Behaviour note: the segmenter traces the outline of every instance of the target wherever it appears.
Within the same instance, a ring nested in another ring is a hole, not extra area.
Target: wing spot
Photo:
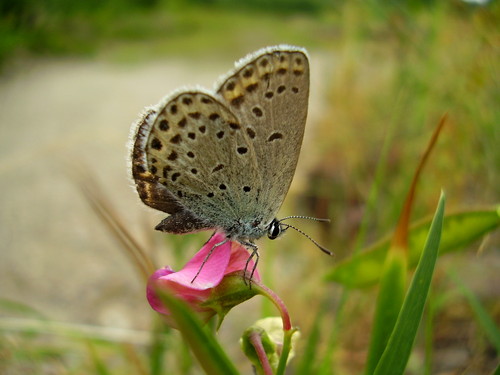
[[[153,138],[152,143],[151,141],[151,146],[152,148],[157,150],[161,150],[163,146],[162,142],[157,138]]]
[[[157,159],[156,158],[152,158],[151,161],[153,163],[157,163]]]
[[[200,112],[192,112],[194,113],[189,113],[188,116],[194,119],[199,119],[201,116]]]
[[[188,138],[192,139],[193,141],[196,137],[196,134],[192,132],[189,132],[188,134]]]
[[[179,121],[178,124],[179,127],[183,128],[185,127],[187,123],[187,119],[185,117]]]
[[[281,68],[277,70],[277,74],[280,75],[285,75],[287,73],[287,69],[285,68]]]
[[[253,75],[253,71],[254,72],[252,68],[248,68],[243,74],[243,75],[245,78],[249,78]]]
[[[168,157],[167,158],[168,160],[173,161],[177,159],[178,155],[176,151],[172,151]]]
[[[274,95],[275,94],[271,91],[269,91],[265,93],[265,97],[268,99],[271,99]]]
[[[277,90],[278,94],[280,94],[286,90],[286,87],[283,85],[282,85],[278,87]]]
[[[298,65],[302,65],[303,62],[301,58],[297,57],[295,60],[296,64]]]
[[[205,133],[206,132],[206,128],[203,124],[203,126],[201,126],[197,129],[202,133]]]
[[[220,118],[220,115],[216,113],[213,113],[209,115],[209,119],[212,121],[215,121]]]
[[[254,91],[258,88],[258,83],[255,83],[248,85],[245,89],[248,93],[250,93]]]
[[[156,175],[157,171],[157,167],[153,165],[153,166],[150,167],[151,174],[152,173]]]
[[[170,109],[170,113],[174,115],[176,114],[178,110],[177,105],[175,105],[175,104],[171,106]]]
[[[260,65],[263,67],[266,67],[268,64],[270,62],[266,59],[264,59],[260,61]]]
[[[268,139],[269,142],[271,142],[278,139],[282,139],[283,137],[282,133],[276,132],[272,134],[271,135]]]
[[[252,139],[254,139],[256,135],[255,131],[252,128],[248,127],[247,126],[247,130],[246,128],[248,136]]]
[[[184,105],[191,105],[192,103],[192,99],[191,99],[187,97],[184,97],[182,101]]]
[[[233,122],[229,123],[230,128],[236,130],[240,129],[242,127],[237,123],[231,123]]]
[[[163,177],[166,178],[167,178],[168,174],[168,172],[172,170],[172,168],[171,167],[167,165],[167,167],[166,165],[163,169]]]
[[[215,193],[211,192],[207,194],[207,197],[211,198],[214,197],[214,194]]]
[[[167,120],[164,119],[160,121],[159,125],[159,129],[163,131],[167,131],[169,128],[169,124]]]
[[[189,151],[188,153],[187,151],[187,156],[190,158],[194,158],[195,156],[195,154],[193,152]]]
[[[175,173],[171,175],[173,176],[171,177],[172,181],[176,182],[175,181],[182,175],[178,172]]]
[[[220,190],[226,190],[227,188],[225,184],[220,184],[219,187]]]
[[[206,97],[202,97],[201,102],[205,104],[211,104],[212,102],[212,100]]]
[[[251,188],[248,186],[244,186],[243,189],[244,192],[250,192]]]
[[[285,55],[281,55],[280,58],[280,62],[284,62],[285,60]]]
[[[178,134],[176,135],[170,139],[170,142],[175,144],[179,144],[180,143],[182,139],[181,140],[181,136],[182,135]]]
[[[238,153],[242,155],[247,153],[248,149],[245,147],[238,147],[237,150]]]
[[[178,190],[180,191],[177,191],[177,196],[178,194],[179,198],[182,198],[183,194],[182,195],[182,191]]]
[[[303,71],[301,70],[296,70],[298,69],[294,70],[293,69],[293,73],[295,76],[299,76],[303,74]]]
[[[252,111],[256,117],[261,117],[263,116],[263,112],[262,112],[261,108],[257,107],[254,107],[252,110]]]
[[[226,90],[228,91],[230,91],[234,90],[235,86],[236,86],[234,81],[229,82],[226,86]]]
[[[197,169],[193,168],[191,170],[192,175],[193,174],[197,174],[198,173]]]
[[[218,131],[220,132],[216,132],[218,133],[216,134],[219,139],[222,139],[224,135],[224,131]]]
[[[270,79],[271,75],[270,73],[266,73],[260,77],[262,78],[260,79],[268,81]]]
[[[237,107],[242,106],[240,105],[244,102],[244,98],[243,94],[232,99],[230,103],[234,106]]]
[[[218,171],[223,169],[224,167],[224,165],[222,164],[221,164],[217,165],[217,166],[213,168],[212,173],[214,173]]]
[[[292,87],[292,92],[294,93],[298,93],[299,91],[300,90],[296,87]]]

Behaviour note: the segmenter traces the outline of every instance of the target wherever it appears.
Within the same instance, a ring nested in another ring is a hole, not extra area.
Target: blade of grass
[[[410,219],[416,196],[419,179],[446,121],[446,114],[441,119],[433,133],[424,153],[420,159],[414,174],[398,221],[391,242],[387,257],[384,264],[376,306],[375,316],[366,369],[366,374],[372,374],[386,346],[392,332],[403,302],[406,288],[408,256],[408,240]]]
[[[390,251],[385,263],[376,304],[376,309],[373,324],[373,329],[365,372],[365,374],[372,374],[376,367],[386,347],[392,332],[400,310],[403,303],[407,280],[407,260],[403,251]]]
[[[321,334],[321,330],[323,323],[323,317],[327,309],[327,304],[323,303],[318,310],[315,318],[303,352],[301,356],[301,360],[297,367],[295,374],[298,375],[306,375],[314,373],[314,365],[316,362],[317,353]]]
[[[113,201],[105,196],[103,189],[99,186],[92,174],[88,172],[86,168],[80,165],[72,168],[67,168],[70,175],[77,186],[81,191],[96,214],[121,246],[121,248],[137,271],[143,281],[146,281],[156,268],[153,263],[144,250],[126,228],[119,218],[119,216],[109,202]]]
[[[460,291],[466,298],[471,307],[475,314],[476,318],[483,330],[486,336],[496,349],[497,353],[500,353],[500,331],[496,324],[482,304],[481,302],[474,294],[464,283],[460,281],[459,277],[453,272],[449,271],[448,275],[458,287]]]
[[[417,267],[397,320],[387,346],[374,372],[375,375],[390,374],[398,375],[404,373],[421,319],[431,282],[438,253],[443,222],[445,202],[445,196],[442,192],[438,205],[420,261]]]
[[[87,345],[88,350],[94,367],[95,374],[100,375],[112,375],[111,371],[110,371],[106,365],[97,354],[96,350],[93,344],[89,342]]]
[[[203,328],[203,324],[193,312],[189,308],[186,304],[168,293],[162,292],[159,294],[162,301],[171,313],[185,341],[190,347],[198,362],[208,375],[219,375],[221,374],[234,375],[238,374],[237,370],[213,335]]]
[[[164,354],[168,348],[168,337],[171,331],[171,328],[162,323],[159,316],[155,316],[155,319],[153,319],[153,325],[149,356],[149,366],[151,375],[160,375],[164,373]]]
[[[377,163],[375,174],[367,199],[364,212],[353,250],[353,255],[357,255],[363,245],[370,222],[370,217],[376,206],[379,188],[384,179],[389,151],[402,111],[402,107],[400,105],[401,97],[398,96],[392,118],[383,143],[379,159]],[[327,348],[318,368],[318,375],[328,375],[332,373],[333,362],[335,357],[333,354],[337,345],[337,338],[342,326],[344,314],[344,306],[349,297],[350,289],[342,289],[337,309],[335,313],[336,318],[332,326],[328,341]]]
[[[129,365],[128,368],[130,371],[137,375],[148,375],[150,374],[146,369],[137,351],[137,348],[125,342],[122,346],[124,358],[126,358]]]

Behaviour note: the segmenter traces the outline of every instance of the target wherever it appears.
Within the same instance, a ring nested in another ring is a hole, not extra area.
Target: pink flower
[[[158,270],[150,277],[147,288],[147,298],[153,309],[167,316],[171,314],[168,309],[164,306],[158,293],[164,290],[185,301],[195,310],[203,321],[207,321],[217,313],[223,316],[232,307],[256,294],[251,292],[247,295],[243,294],[241,300],[231,300],[231,305],[224,304],[224,297],[233,295],[243,287],[248,288],[243,279],[245,268],[249,255],[248,251],[238,242],[228,241],[214,248],[212,248],[226,239],[225,233],[216,233],[185,266],[182,270],[175,272],[168,266]],[[224,287],[220,284],[228,275],[238,273],[237,283],[228,284]],[[213,249],[213,250],[196,278],[195,277],[207,255]],[[252,280],[260,282],[260,277],[256,269]],[[255,264],[251,260],[246,271],[250,273]]]

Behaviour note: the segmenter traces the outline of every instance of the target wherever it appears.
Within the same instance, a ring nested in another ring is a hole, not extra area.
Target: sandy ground
[[[145,221],[154,226],[163,216],[143,207],[131,186],[126,165],[127,144],[130,126],[144,106],[156,103],[162,97],[180,86],[197,84],[210,88],[217,77],[232,67],[232,61],[203,64],[191,61],[168,60],[130,66],[103,62],[72,60],[46,60],[26,63],[14,73],[0,78],[0,247],[0,297],[25,303],[55,320],[131,328],[146,328],[149,309],[144,297],[144,286],[137,282],[136,274],[113,239],[99,221],[65,171],[65,167],[73,162],[83,163],[89,167],[112,200],[123,220],[134,234],[143,232]],[[312,162],[307,158],[314,121],[322,104],[320,99],[326,80],[322,77],[328,60],[313,54],[311,59],[312,73],[311,105],[308,128],[299,169]],[[299,173],[291,189],[301,185]]]

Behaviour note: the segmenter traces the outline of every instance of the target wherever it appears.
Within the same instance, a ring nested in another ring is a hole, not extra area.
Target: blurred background
[[[299,227],[336,253],[330,259],[297,233],[288,232],[281,241],[260,240],[263,279],[287,304],[293,320],[307,339],[317,305],[326,300],[332,305],[329,321],[333,323],[341,287],[323,280],[325,272],[357,249],[362,249],[394,229],[416,165],[440,117],[447,112],[449,119],[422,177],[413,214],[414,220],[433,214],[441,188],[447,193],[447,212],[493,206],[500,198],[500,159],[499,2],[427,1],[388,2],[305,0],[190,1],[166,0],[1,0],[0,5],[0,313],[2,332],[0,345],[0,372],[7,374],[52,374],[92,372],[96,356],[116,373],[126,373],[132,351],[140,363],[150,350],[148,338],[154,315],[145,298],[145,286],[115,238],[92,209],[81,190],[82,179],[93,185],[131,234],[159,265],[182,266],[208,237],[209,233],[177,237],[155,232],[153,227],[165,216],[143,206],[130,182],[127,162],[129,129],[145,106],[154,104],[177,87],[200,85],[210,89],[218,77],[233,67],[233,62],[259,48],[283,43],[306,47],[311,57],[310,108],[304,143],[294,181],[279,216],[294,214],[331,218],[330,225],[300,222]],[[444,301],[437,317],[432,374],[488,374],[495,367],[496,353],[480,333],[471,311],[443,273],[450,268],[475,292],[498,323],[500,318],[499,235],[495,233],[474,245],[438,260],[435,293]],[[363,369],[376,290],[372,288],[349,295],[347,320],[336,355],[335,374],[357,374]],[[262,316],[262,300],[256,297],[230,312],[219,333],[221,341],[245,374],[251,372],[236,343],[243,330]],[[196,374],[201,372],[189,359],[179,337],[172,333],[171,373]],[[418,342],[408,373],[421,373],[423,352]],[[50,329],[29,326],[40,319],[58,323]],[[359,227],[364,220],[366,229],[360,236]]]

